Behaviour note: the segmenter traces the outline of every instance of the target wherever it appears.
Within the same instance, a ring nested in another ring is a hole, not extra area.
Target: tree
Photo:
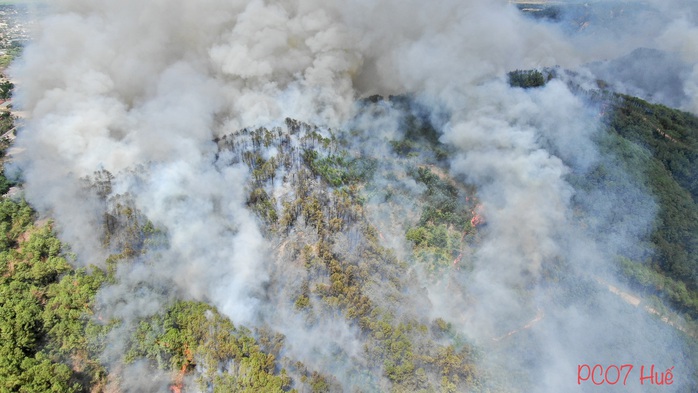
[[[17,391],[20,393],[76,393],[82,390],[79,383],[72,381],[73,373],[67,365],[52,362],[46,355],[40,353],[34,358],[26,358],[22,363],[22,367],[24,371],[20,378],[21,385]]]

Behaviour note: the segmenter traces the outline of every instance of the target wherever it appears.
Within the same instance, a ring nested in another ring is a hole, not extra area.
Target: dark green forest
[[[608,116],[609,137],[602,146],[617,154],[632,172],[635,177],[650,189],[658,204],[659,208],[650,240],[654,249],[653,255],[646,260],[636,262],[621,258],[620,265],[626,276],[647,293],[659,295],[669,301],[675,307],[695,320],[698,314],[698,118],[688,113],[658,105],[651,104],[634,97],[616,95],[609,103],[613,111]],[[599,168],[595,174],[603,182],[603,168]]]
[[[603,132],[596,138],[598,149],[604,155],[615,158],[627,177],[621,180],[639,185],[653,196],[657,206],[656,216],[650,235],[645,239],[650,248],[650,255],[640,260],[634,260],[625,255],[619,255],[617,260],[619,271],[633,287],[645,296],[658,299],[679,311],[690,322],[698,317],[698,118],[692,114],[658,104],[653,104],[636,97],[614,93],[603,89],[608,85],[604,81],[598,81],[601,90],[591,91],[581,91],[578,86],[571,86],[599,108],[604,126]],[[582,177],[575,177],[571,182],[581,189],[619,187],[619,180],[605,164],[600,164]],[[534,88],[543,86],[556,75],[553,69],[537,70],[516,71],[509,73],[509,81],[512,86],[524,88]]]

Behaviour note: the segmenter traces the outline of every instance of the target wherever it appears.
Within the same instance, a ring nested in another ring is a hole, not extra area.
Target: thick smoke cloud
[[[328,321],[313,334],[312,329],[299,327],[292,310],[274,310],[265,291],[274,274],[274,255],[255,218],[245,206],[247,170],[243,165],[217,166],[214,138],[247,127],[278,125],[286,116],[328,127],[341,127],[353,114],[355,99],[368,94],[414,93],[422,104],[450,115],[443,127],[442,141],[456,149],[450,171],[477,186],[488,225],[475,255],[475,271],[457,278],[467,291],[455,299],[438,286],[427,287],[433,308],[423,314],[453,321],[464,334],[485,348],[485,366],[522,373],[537,391],[568,391],[577,385],[572,375],[578,363],[633,361],[680,367],[669,349],[661,359],[655,350],[657,342],[679,353],[669,332],[607,293],[584,292],[590,305],[555,300],[580,276],[588,287],[598,275],[613,283],[605,268],[620,250],[644,251],[635,246],[652,221],[654,204],[642,189],[611,190],[605,196],[576,194],[568,179],[609,158],[600,156],[593,142],[600,129],[598,109],[590,106],[558,80],[535,92],[511,88],[504,79],[507,71],[549,66],[577,67],[645,46],[672,52],[686,63],[672,87],[683,91],[682,106],[697,112],[696,21],[680,11],[696,8],[689,3],[645,3],[633,17],[656,15],[645,34],[626,33],[636,20],[619,18],[577,34],[564,25],[527,18],[506,1],[364,1],[331,2],[307,0],[263,1],[151,1],[64,0],[55,2],[39,23],[36,37],[13,72],[22,85],[17,100],[32,115],[16,142],[25,151],[15,159],[26,180],[26,197],[42,212],[56,218],[61,235],[78,253],[80,264],[102,263],[106,257],[99,234],[104,203],[84,190],[82,179],[103,168],[115,175],[113,195],[129,195],[145,216],[167,232],[167,246],[119,270],[120,283],[99,293],[105,314],[127,321],[155,313],[175,296],[211,302],[237,323],[254,325],[266,321],[285,334],[296,355],[308,363],[330,341],[361,364],[357,333],[340,321]],[[569,269],[557,287],[542,286],[543,265],[561,261]],[[524,349],[492,340],[533,321],[535,326],[525,328],[531,337]],[[610,239],[591,230],[610,231],[610,213],[631,196],[632,201]],[[585,230],[574,216],[575,199],[596,217]],[[107,361],[118,362],[124,333],[116,329]],[[653,89],[628,75],[626,84],[636,90]],[[616,71],[612,65],[591,70],[611,79]],[[658,341],[649,346],[642,340],[649,335]],[[636,208],[645,213],[630,219]],[[136,373],[137,364],[123,371]]]
[[[694,2],[678,0],[672,1],[622,1],[608,0],[582,6],[570,7],[559,15],[561,26],[575,34],[574,42],[580,57],[591,63],[588,67],[596,77],[609,84],[614,90],[696,113],[698,109],[695,90],[697,74],[695,69],[696,59],[696,15],[698,10]]]

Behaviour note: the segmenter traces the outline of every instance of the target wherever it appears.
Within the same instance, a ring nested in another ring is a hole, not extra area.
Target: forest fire
[[[529,329],[542,320],[544,316],[544,313],[542,309],[538,309],[536,316],[530,321],[522,327],[518,329],[515,329],[499,337],[493,337],[492,340],[496,342],[500,341],[506,338],[514,335],[518,333],[523,330]]]
[[[698,271],[696,170],[698,117],[645,101],[635,96],[664,98],[698,114],[698,102],[673,96],[697,96],[698,54],[689,43],[698,31],[698,7],[683,1],[643,1],[617,17],[615,0],[563,5],[542,1],[371,2],[175,0],[164,2],[70,0],[35,9],[41,31],[22,49],[22,58],[8,69],[18,86],[15,107],[27,116],[15,125],[16,112],[0,110],[0,135],[17,136],[0,144],[0,190],[17,186],[22,198],[3,198],[0,209],[4,263],[0,263],[3,341],[0,380],[8,391],[251,391],[499,391],[543,393],[574,390],[573,367],[586,359],[606,366],[621,357],[674,366],[681,391],[698,391],[693,373],[698,356],[669,317],[687,317],[686,329],[692,329],[698,295],[688,273]],[[6,106],[5,83],[0,72],[0,106]],[[594,276],[613,286],[595,284]]]
[[[472,209],[472,214],[473,216],[470,222],[473,227],[478,227],[485,224],[487,222],[486,221],[483,215],[483,208],[482,204],[477,204],[473,210]]]

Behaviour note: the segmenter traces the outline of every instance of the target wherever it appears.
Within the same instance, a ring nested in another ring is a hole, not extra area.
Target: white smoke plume
[[[471,274],[459,278],[468,294],[452,299],[438,287],[428,288],[433,308],[423,315],[452,320],[464,333],[493,354],[483,360],[490,367],[527,373],[526,382],[540,391],[569,391],[577,387],[574,372],[580,363],[629,361],[642,362],[678,361],[680,355],[670,334],[607,294],[589,295],[595,311],[555,301],[556,290],[541,285],[542,264],[564,260],[574,274],[603,275],[616,250],[638,241],[643,232],[622,229],[650,225],[654,206],[641,190],[630,190],[646,214],[622,225],[621,235],[608,242],[579,227],[571,205],[576,193],[567,178],[574,172],[581,173],[602,159],[592,143],[600,128],[597,112],[557,79],[535,92],[508,87],[506,71],[549,66],[576,67],[622,54],[618,48],[650,47],[677,52],[693,71],[682,81],[686,107],[696,111],[696,22],[680,11],[696,7],[681,1],[645,4],[641,15],[662,15],[647,28],[653,33],[626,35],[619,22],[611,29],[575,35],[557,24],[525,18],[510,2],[489,0],[399,1],[234,0],[156,1],[59,0],[53,3],[12,74],[19,80],[18,105],[32,115],[15,143],[26,150],[15,158],[26,180],[26,198],[43,213],[55,216],[61,236],[78,253],[80,264],[102,264],[106,256],[99,234],[104,204],[84,191],[82,179],[103,168],[115,175],[112,195],[130,195],[143,214],[167,232],[167,247],[119,269],[120,284],[104,289],[99,295],[110,316],[126,320],[151,315],[174,297],[209,301],[236,323],[254,325],[270,315],[265,289],[272,277],[272,254],[253,213],[245,207],[247,170],[243,165],[217,167],[215,138],[242,128],[279,125],[287,117],[339,129],[352,117],[355,99],[371,94],[414,93],[423,104],[451,115],[443,128],[442,141],[456,149],[450,171],[477,186],[488,223]],[[331,339],[347,353],[357,355],[355,332],[350,327],[326,322],[338,334],[306,335],[286,309],[272,321],[304,359]],[[491,340],[521,326],[543,312],[542,322],[532,329],[528,356],[502,361],[502,356],[526,352]],[[648,334],[679,353],[653,360],[654,350],[642,340]],[[598,210],[599,220],[624,199],[612,195]],[[590,226],[605,229],[605,221]]]

